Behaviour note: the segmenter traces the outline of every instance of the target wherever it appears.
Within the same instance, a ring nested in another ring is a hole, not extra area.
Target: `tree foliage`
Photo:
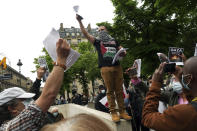
[[[194,49],[194,45],[197,40],[197,23],[197,12],[196,4],[197,6],[197,1],[193,0],[177,1],[179,0],[143,0],[140,7],[138,2],[134,0],[111,0],[115,8],[115,13],[114,22],[110,29],[111,34],[118,40],[123,47],[129,48],[127,53],[131,59],[124,59],[122,63],[123,63],[123,67],[130,65],[134,59],[141,58],[142,60],[142,73],[146,76],[152,73],[159,64],[159,60],[156,54],[157,52],[161,52],[167,54],[169,47],[181,47],[185,49],[184,54],[189,57],[193,55]]]

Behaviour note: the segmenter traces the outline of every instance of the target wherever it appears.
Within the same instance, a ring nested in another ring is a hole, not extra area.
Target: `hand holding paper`
[[[78,14],[79,7],[80,6],[76,5],[74,6],[73,7],[73,8],[76,13],[76,17],[78,21],[80,21],[84,18]]]
[[[40,66],[39,70],[37,72],[37,78],[39,79],[43,78],[43,82],[45,82],[49,75],[49,69],[45,58],[40,58],[39,57],[38,62]],[[44,74],[42,74],[42,73],[44,69]]]
[[[80,54],[72,49],[71,50],[68,44],[65,40],[61,39],[59,39],[60,37],[58,32],[53,28],[49,34],[45,39],[45,40],[43,41],[45,48],[49,54],[53,61],[57,61],[61,63],[66,65],[67,68],[65,69],[67,70],[76,62],[80,55]],[[57,49],[56,46],[56,41],[57,43]],[[56,52],[57,50],[57,54]]]
[[[123,57],[124,56],[119,55],[123,53],[124,54],[126,52],[127,48],[121,48],[116,54],[114,57],[114,58],[112,62],[113,65],[116,61],[117,61],[122,59]]]

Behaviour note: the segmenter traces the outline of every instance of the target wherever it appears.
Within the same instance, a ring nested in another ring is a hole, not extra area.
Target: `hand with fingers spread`
[[[56,44],[57,59],[57,62],[61,64],[65,64],[66,62],[66,60],[68,56],[70,51],[70,47],[66,40],[62,39],[59,39],[57,43]]]
[[[46,71],[44,67],[41,67],[37,69],[37,79],[41,80],[41,79],[43,76],[45,72]]]
[[[152,80],[154,82],[158,82],[162,83],[163,79],[163,69],[165,65],[165,63],[161,63],[158,69],[156,69],[153,75]]]

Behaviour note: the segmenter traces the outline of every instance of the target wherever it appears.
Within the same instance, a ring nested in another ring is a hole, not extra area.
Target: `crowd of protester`
[[[131,120],[132,130],[135,131],[163,130],[163,131],[180,130],[188,130],[192,131],[196,129],[197,123],[197,102],[196,98],[197,94],[196,83],[197,73],[195,69],[197,65],[197,57],[193,57],[185,61],[184,67],[176,66],[176,72],[164,74],[163,69],[166,63],[162,63],[152,76],[149,79],[147,84],[135,75],[130,77],[130,84],[127,89],[127,95],[125,98],[125,103],[127,112],[133,119]],[[42,67],[38,68],[37,73],[37,77],[29,91],[29,93],[18,87],[14,87],[6,89],[0,93],[0,117],[1,115],[0,124],[1,124],[0,131],[9,130],[26,130],[30,129],[35,130],[39,130],[44,127],[42,130],[57,130],[58,127],[64,128],[68,125],[70,120],[80,117],[79,123],[86,118],[93,119],[98,119],[91,115],[83,114],[68,119],[64,119],[62,114],[59,112],[57,106],[48,111],[49,107],[54,104],[58,99],[58,105],[59,104],[66,104],[66,99],[62,96],[57,99],[56,96],[61,85],[63,76],[63,68],[59,66],[54,66],[54,68],[46,83],[42,92],[40,92],[41,79],[45,71]],[[99,101],[106,96],[106,89],[103,85],[99,85],[99,92],[95,100],[95,109],[104,112],[109,113],[109,109]],[[78,94],[76,90],[72,90],[73,97],[71,98],[70,102],[75,104],[84,105],[88,104],[87,96]],[[66,45],[66,41],[60,39],[57,43],[57,54],[59,51],[59,56],[65,60],[67,55],[63,55],[61,51],[69,52],[69,47],[65,46],[64,48],[59,45],[63,44]],[[76,124],[69,128],[81,129],[80,124]],[[60,83],[58,84],[53,84],[49,81],[52,80]],[[86,121],[87,126],[89,126],[90,122]],[[105,124],[107,131],[109,127]],[[164,79],[163,75],[168,77]],[[57,75],[62,77],[57,78]],[[56,122],[60,123],[54,124]]]
[[[182,53],[184,60],[184,66],[176,66],[174,72],[164,72],[164,68],[167,63],[163,61],[148,80],[148,84],[145,84],[143,80],[136,75],[131,75],[128,73],[133,67],[126,70],[126,72],[130,77],[130,83],[126,90],[124,102],[127,112],[132,118],[131,123],[133,131],[147,131],[151,130],[166,131],[195,131],[197,128],[197,69],[196,71],[197,63],[197,57],[191,57],[187,61]],[[0,131],[25,131],[29,130],[56,131],[65,130],[74,131],[78,130],[83,131],[111,131],[112,129],[105,122],[94,116],[87,114],[81,114],[68,118],[64,118],[62,113],[55,107],[50,108],[51,106],[56,105],[70,103],[81,105],[88,105],[88,99],[85,94],[81,95],[75,90],[72,91],[72,98],[66,101],[63,95],[56,99],[63,81],[64,73],[66,68],[64,65],[66,62],[70,49],[70,47],[66,40],[59,39],[56,44],[57,61],[44,86],[42,92],[40,92],[41,80],[45,72],[45,69],[41,67],[37,70],[37,78],[28,92],[18,87],[14,87],[6,89],[0,93]],[[95,100],[95,109],[104,112],[108,113],[111,111],[99,101],[106,96],[106,89],[104,85],[99,85],[99,93]]]

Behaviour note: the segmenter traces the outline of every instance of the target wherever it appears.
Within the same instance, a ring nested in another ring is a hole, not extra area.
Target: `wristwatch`
[[[61,64],[57,62],[53,62],[54,67],[55,66],[59,66],[63,68],[65,70],[66,70],[66,66],[63,64]]]

